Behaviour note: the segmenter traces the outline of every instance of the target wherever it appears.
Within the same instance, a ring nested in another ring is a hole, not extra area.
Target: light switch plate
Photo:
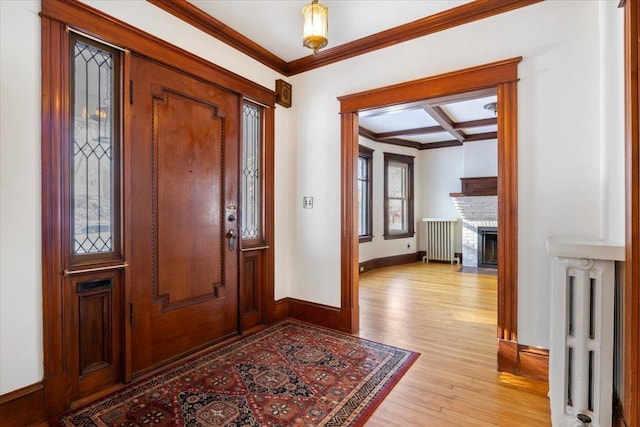
[[[312,209],[313,207],[313,197],[309,196],[304,196],[303,199],[303,208],[308,209]]]

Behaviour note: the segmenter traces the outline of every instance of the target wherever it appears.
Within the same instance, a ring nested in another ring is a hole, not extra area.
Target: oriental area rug
[[[253,427],[268,426],[361,426],[420,354],[300,322],[288,320],[280,323],[225,347],[198,356],[181,365],[132,384],[99,400],[50,420],[51,426],[217,426]]]

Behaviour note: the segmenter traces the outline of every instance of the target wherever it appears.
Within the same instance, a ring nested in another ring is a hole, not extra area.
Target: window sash
[[[263,158],[264,136],[264,116],[262,107],[248,101],[244,101],[242,107],[242,138],[241,175],[240,191],[241,195],[240,218],[240,230],[243,246],[260,244],[264,241],[263,218]]]
[[[69,154],[69,237],[71,257],[74,263],[79,262],[109,260],[120,257],[120,168],[119,132],[120,52],[112,47],[73,34],[70,38],[70,116],[73,124],[70,128]]]
[[[357,179],[358,193],[358,234],[360,242],[364,242],[371,241],[373,237],[372,228],[372,180],[373,158],[373,150],[364,146],[359,146],[358,168],[357,169],[358,175]]]
[[[401,155],[393,153],[385,153],[385,167],[384,212],[384,235],[385,239],[413,237],[414,233],[413,190],[413,157]]]

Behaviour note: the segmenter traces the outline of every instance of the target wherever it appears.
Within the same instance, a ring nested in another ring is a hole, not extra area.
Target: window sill
[[[409,232],[407,233],[397,234],[393,234],[385,235],[383,236],[385,240],[399,239],[404,238],[413,238],[415,233],[413,232]]]

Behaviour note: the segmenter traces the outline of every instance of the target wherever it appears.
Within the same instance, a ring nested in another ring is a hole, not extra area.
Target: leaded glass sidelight
[[[260,239],[262,231],[261,175],[262,155],[262,108],[250,103],[246,102],[243,104],[242,127],[242,133],[241,186],[242,201],[241,212],[241,235],[243,240],[247,241]]]
[[[72,39],[71,106],[72,112],[70,179],[72,254],[76,256],[93,254],[110,255],[117,251],[118,220],[118,182],[117,165],[118,141],[116,129],[118,124],[117,110],[117,53],[111,49],[86,40]]]

